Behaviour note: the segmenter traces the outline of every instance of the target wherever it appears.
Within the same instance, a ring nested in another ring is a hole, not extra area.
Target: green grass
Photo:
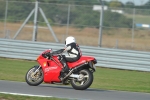
[[[0,94],[0,100],[67,100],[69,99],[64,99],[54,98],[42,97],[38,97],[24,96],[13,95],[5,94]]]
[[[105,68],[98,68],[97,66],[97,69],[95,73],[94,74],[94,81],[90,88],[100,89],[113,90],[131,91],[136,92],[145,92],[150,93],[150,72],[143,72],[135,71],[121,70]],[[0,80],[4,80],[19,81],[25,81],[24,77],[29,68],[30,68],[35,65],[37,65],[37,62],[33,61],[21,60],[16,60],[10,59],[0,58]]]
[[[25,75],[29,68],[33,67],[33,66],[38,64],[34,61],[19,60],[15,60],[11,59],[0,58],[0,66],[1,64],[0,71],[0,79],[3,80],[19,81],[25,81],[24,79]]]
[[[94,88],[104,89],[117,90],[129,91],[140,92],[149,92],[150,94],[150,73],[148,72],[129,71],[125,70],[108,69],[104,68],[99,68],[95,74],[94,72],[95,80],[92,86]]]

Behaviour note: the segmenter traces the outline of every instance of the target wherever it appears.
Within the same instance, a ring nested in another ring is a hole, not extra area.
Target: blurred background
[[[66,36],[74,36],[76,39],[78,44],[81,45],[100,47],[109,48],[114,48],[130,50],[150,51],[150,0],[93,0],[38,0],[39,6],[43,11],[53,30],[60,43],[64,43]],[[36,0],[0,0],[0,38],[13,39],[16,33],[20,28],[20,27],[29,15],[31,11],[35,8],[35,4]],[[54,38],[48,28],[47,25],[42,16],[41,13],[38,13],[37,23],[38,27],[37,37],[36,41],[45,42],[51,42],[55,43],[56,42]],[[34,13],[29,20],[15,39],[18,40],[23,40],[32,41],[33,28],[34,24]]]

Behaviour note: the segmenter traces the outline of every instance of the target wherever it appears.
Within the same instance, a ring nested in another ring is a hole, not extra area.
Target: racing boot
[[[69,68],[67,64],[65,59],[61,59],[61,61],[60,61],[63,66],[63,69],[62,69],[60,77],[63,78],[69,73]]]
[[[68,73],[69,72],[69,68],[66,62],[67,61],[63,59],[60,61],[63,66],[62,72]]]

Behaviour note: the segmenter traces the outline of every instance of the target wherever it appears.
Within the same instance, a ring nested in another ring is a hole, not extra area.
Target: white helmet
[[[76,41],[74,37],[70,36],[66,38],[65,44],[67,45],[71,43],[75,43]]]

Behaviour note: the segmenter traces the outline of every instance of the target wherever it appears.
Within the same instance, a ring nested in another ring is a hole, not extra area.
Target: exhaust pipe
[[[72,69],[71,70],[62,80],[62,81],[72,74],[73,71],[77,69],[82,67],[83,65],[87,65],[89,63],[87,62],[84,63]]]

